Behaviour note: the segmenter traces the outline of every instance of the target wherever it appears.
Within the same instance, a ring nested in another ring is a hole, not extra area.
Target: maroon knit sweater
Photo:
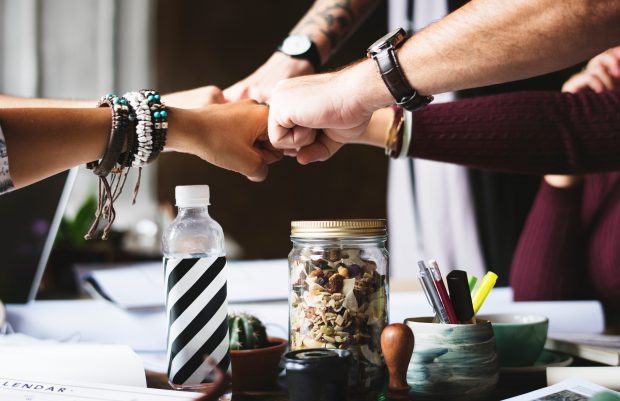
[[[549,92],[524,92],[469,99],[446,104],[433,105],[414,113],[410,156],[460,164],[478,168],[531,174],[563,173],[590,173],[620,170],[620,90],[598,94],[589,91],[576,94]],[[616,308],[620,308],[620,172],[585,175],[584,185],[570,189],[557,189],[543,183],[523,231],[513,259],[511,282],[516,300],[562,299],[596,297]]]
[[[553,92],[520,92],[461,100],[445,104],[432,105],[413,114],[412,139],[409,156],[460,164],[476,168],[510,172],[538,174],[559,173],[581,173],[620,170],[620,90],[598,94],[587,91],[576,94]]]

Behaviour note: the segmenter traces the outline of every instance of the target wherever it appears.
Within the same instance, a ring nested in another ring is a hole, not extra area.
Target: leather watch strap
[[[405,76],[400,67],[397,57],[393,48],[390,48],[373,55],[378,65],[381,76],[388,89],[396,101],[397,104],[408,110],[412,111],[425,106],[433,100],[433,96],[422,96],[417,93],[406,80]]]
[[[314,69],[314,72],[317,73],[319,72],[321,65],[321,59],[319,51],[317,45],[312,41],[310,47],[305,54],[299,57],[305,59],[310,62]]]

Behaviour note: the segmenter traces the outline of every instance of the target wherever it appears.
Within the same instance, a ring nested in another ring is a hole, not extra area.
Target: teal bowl
[[[500,367],[521,367],[532,366],[538,359],[544,347],[546,341],[548,329],[548,320],[547,316],[526,314],[492,314],[479,317],[485,319],[491,322],[496,340]]]
[[[495,389],[499,378],[499,368],[494,335],[491,324],[487,321],[479,319],[477,324],[444,324],[432,323],[432,317],[408,318],[404,323],[412,329],[415,339],[414,349],[407,373],[407,381],[410,387],[410,394],[414,400],[431,400],[444,399],[466,401],[476,401],[488,399]]]

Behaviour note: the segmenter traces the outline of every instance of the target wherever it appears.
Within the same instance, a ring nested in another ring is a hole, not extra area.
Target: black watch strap
[[[433,96],[424,96],[417,93],[406,80],[405,76],[400,66],[394,50],[391,47],[372,56],[377,62],[381,76],[388,89],[396,101],[397,104],[410,111],[416,110],[427,105],[433,100]]]

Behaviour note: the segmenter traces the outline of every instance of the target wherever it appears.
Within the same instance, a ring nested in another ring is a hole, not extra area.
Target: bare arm
[[[620,3],[616,0],[522,0],[515,2],[501,2],[494,0],[473,0],[465,6],[417,34],[398,50],[398,56],[407,78],[413,87],[423,94],[431,94],[493,84],[530,77],[572,65],[617,44],[620,39]],[[394,101],[381,79],[373,60],[364,60],[338,72],[291,79],[281,82],[275,90],[271,100],[269,133],[272,143],[280,148],[297,149],[307,146],[298,153],[298,161],[305,163],[325,159],[338,150],[340,142],[356,138],[365,128],[374,111]],[[311,128],[324,129],[325,135],[318,136],[316,142],[309,133]]]
[[[313,5],[292,30],[291,34],[309,36],[318,48],[322,63],[325,63],[346,39],[368,16],[382,0],[316,0]],[[306,60],[293,58],[280,52],[275,52],[267,61],[252,74],[223,91],[227,100],[234,100],[245,98],[250,98],[260,101],[268,101],[275,86],[280,80],[315,73],[311,64]]]
[[[309,36],[319,49],[323,62],[327,61],[331,55],[337,51],[340,46],[358,27],[382,1],[380,0],[317,0],[310,9],[292,30],[290,34],[305,35]]]
[[[218,87],[212,86],[204,86],[188,90],[180,91],[163,95],[163,101],[169,106],[191,109],[192,108],[200,108],[212,104],[218,104],[224,102],[223,92]],[[87,108],[92,107],[96,104],[96,100],[78,100],[20,97],[0,94],[0,108]]]
[[[72,167],[101,158],[105,152],[111,127],[111,114],[108,108],[8,108],[0,110],[0,122],[6,143],[10,173],[14,186],[20,188]],[[253,180],[260,181],[266,177],[268,164],[280,158],[279,153],[272,150],[265,144],[267,108],[250,101],[243,101],[222,105],[213,105],[193,110],[169,108],[169,128],[166,150],[193,154],[220,167],[240,172]]]

